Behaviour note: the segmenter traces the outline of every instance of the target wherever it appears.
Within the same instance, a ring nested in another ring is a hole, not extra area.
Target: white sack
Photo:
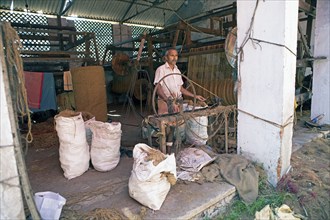
[[[202,117],[197,117],[187,120],[185,128],[186,136],[186,143],[188,144],[192,144],[196,146],[198,146],[205,145],[207,141],[208,137],[207,129],[208,123],[208,117],[206,116],[200,116]],[[188,106],[188,110],[192,110],[192,106]],[[201,108],[203,107],[195,107],[195,109]]]
[[[89,148],[86,139],[86,133],[83,119],[80,112],[78,115],[69,117],[64,117],[59,114],[54,117],[55,118],[57,135],[58,135],[60,144],[59,151],[60,160],[61,166],[64,172],[64,176],[68,179],[71,179],[81,175],[88,170],[90,157],[89,152]]]
[[[161,172],[169,172],[173,174],[176,179],[176,163],[175,159],[174,154],[168,155],[164,155],[165,159],[156,166],[153,165],[153,161],[144,161],[147,154],[143,149],[147,151],[151,149],[148,145],[140,143],[134,146],[133,153],[134,160],[133,169],[131,175],[129,179],[129,192],[130,196],[142,204],[154,210],[159,210],[165,199],[170,189],[170,184],[167,179],[166,176],[161,174]]]
[[[122,134],[121,128],[121,124],[118,122],[113,122],[111,123],[95,121],[96,122],[91,122],[90,126],[93,134],[92,142],[91,147],[91,157],[92,163],[95,169],[102,172],[109,171],[115,168],[118,164],[120,160],[120,154],[121,132]]]

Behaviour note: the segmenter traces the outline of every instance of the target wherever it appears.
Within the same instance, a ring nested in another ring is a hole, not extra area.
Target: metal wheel
[[[196,104],[196,93],[195,88],[193,84],[190,79],[186,76],[179,73],[173,73],[169,74],[160,79],[160,80],[155,87],[153,92],[152,99],[152,107],[155,115],[158,116],[159,116],[157,111],[156,108],[156,92],[161,81],[162,82],[166,77],[170,76],[175,75],[180,75],[180,76],[185,78],[189,84],[190,87],[191,85],[193,96],[194,94],[193,101],[193,106],[192,111],[194,111]]]

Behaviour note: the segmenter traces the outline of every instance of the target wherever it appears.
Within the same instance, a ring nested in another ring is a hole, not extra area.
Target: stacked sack
[[[81,175],[88,170],[90,157],[88,144],[86,138],[86,134],[84,122],[81,112],[77,112],[66,110],[61,112],[55,116],[56,129],[60,144],[59,152],[61,167],[64,171],[64,175],[67,179],[71,179]]]
[[[88,113],[76,112],[69,110],[64,110],[54,117],[56,125],[56,129],[59,139],[60,144],[59,151],[61,167],[64,171],[64,175],[67,179],[71,179],[81,175],[88,170],[90,158],[95,169],[99,171],[110,171],[118,165],[120,158],[121,124],[117,122],[109,123],[105,123],[95,120],[95,117]]]
[[[89,124],[93,135],[91,146],[91,160],[93,165],[95,169],[102,172],[109,171],[113,169],[118,165],[120,158],[120,152],[121,132],[122,134],[121,128],[121,124],[118,122],[107,123],[107,122],[103,123],[103,122],[96,121]]]

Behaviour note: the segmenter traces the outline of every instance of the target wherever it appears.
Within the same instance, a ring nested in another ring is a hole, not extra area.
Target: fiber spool
[[[119,94],[128,92],[130,87],[131,81],[133,77],[133,74],[129,74],[125,75],[114,75],[114,77],[112,81],[111,82],[111,91]]]
[[[232,105],[236,104],[237,100],[234,89],[234,85],[235,85],[234,81],[231,79],[223,79],[225,80],[218,81],[217,91],[216,93],[219,97],[223,99],[223,105]]]
[[[129,74],[129,56],[127,54],[123,53],[117,53],[117,54],[113,56],[112,61],[112,68],[116,74],[123,76]]]

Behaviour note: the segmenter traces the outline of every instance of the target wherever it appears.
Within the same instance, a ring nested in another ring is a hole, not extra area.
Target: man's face
[[[178,54],[176,50],[169,50],[167,56],[167,62],[170,64],[175,65],[178,59]]]

